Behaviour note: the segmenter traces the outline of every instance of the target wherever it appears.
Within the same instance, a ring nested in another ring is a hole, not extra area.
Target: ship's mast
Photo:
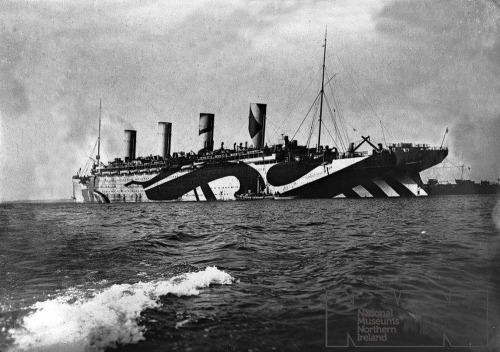
[[[102,109],[101,104],[101,100],[100,98],[99,115],[99,124],[98,141],[98,152],[96,157],[97,163],[97,167],[99,167],[100,163],[100,142],[101,136],[100,138],[101,132],[101,111]]]
[[[326,50],[327,30],[326,28],[325,31],[325,35],[324,52],[323,65],[322,78],[320,103],[319,124],[318,142],[317,146],[317,150],[319,153],[320,149],[321,132],[322,118],[323,97],[324,95],[324,82],[325,70]]]

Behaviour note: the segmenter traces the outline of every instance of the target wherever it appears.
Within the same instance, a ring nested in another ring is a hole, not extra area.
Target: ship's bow
[[[396,156],[396,167],[399,168],[405,169],[411,173],[418,173],[442,162],[448,154],[448,149],[446,148],[431,147],[425,144],[421,145],[416,145],[408,143],[401,143],[399,144],[393,144],[389,146],[391,150]]]

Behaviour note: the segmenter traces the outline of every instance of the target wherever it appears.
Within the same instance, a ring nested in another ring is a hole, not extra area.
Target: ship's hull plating
[[[316,161],[311,163],[291,162],[223,162],[201,166],[193,166],[147,174],[97,175],[85,180],[73,179],[74,194],[76,202],[98,202],[103,203],[128,202],[171,201],[200,201],[235,200],[238,195],[260,191],[276,195],[304,198],[332,198],[389,197],[405,197],[426,196],[420,179],[419,172],[442,161],[446,155],[441,151],[427,151],[425,158],[419,157],[419,161],[404,159],[394,154],[379,154],[368,156],[333,160],[329,162]]]

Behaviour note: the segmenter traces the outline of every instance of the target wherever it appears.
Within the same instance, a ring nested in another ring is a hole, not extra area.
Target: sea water
[[[398,350],[411,346],[410,350],[444,350],[442,346],[463,351],[497,351],[499,346],[500,246],[498,197],[493,195],[418,198],[301,200],[200,203],[52,204],[0,204],[0,351],[168,351],[271,351],[342,350],[345,346],[364,351],[383,346]]]

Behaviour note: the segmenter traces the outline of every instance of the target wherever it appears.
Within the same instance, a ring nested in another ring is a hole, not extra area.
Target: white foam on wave
[[[207,287],[211,284],[231,284],[234,279],[228,274],[213,267],[208,267],[202,271],[183,274],[164,281],[154,281],[142,283],[114,285],[101,291],[90,293],[74,290],[68,291],[63,295],[51,300],[36,303],[31,308],[35,310],[24,317],[21,328],[9,329],[9,334],[14,340],[13,351],[101,351],[108,347],[113,347],[119,344],[129,344],[138,342],[144,338],[144,328],[138,324],[140,313],[147,308],[154,308],[159,306],[159,297],[170,293],[179,296],[199,295],[199,289]]]

